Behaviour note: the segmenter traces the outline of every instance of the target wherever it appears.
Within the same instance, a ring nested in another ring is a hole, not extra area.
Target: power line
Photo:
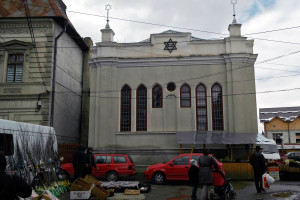
[[[263,64],[274,65],[284,66],[293,67],[300,67],[300,66],[295,65],[291,65],[276,63],[265,63]]]
[[[28,25],[29,30],[31,37],[32,41],[35,45],[35,48],[36,46],[36,43],[35,38],[33,30],[32,23],[30,15],[30,10],[29,12],[28,4],[27,0],[23,0],[23,4],[25,9],[26,17]],[[41,74],[41,77],[42,75],[41,69],[38,53],[37,48],[36,48],[35,49],[36,59],[38,64],[39,70]],[[45,83],[42,77],[42,81],[42,82],[44,86],[46,91],[47,91],[47,88]]]
[[[186,27],[173,26],[162,24],[155,23],[143,21],[134,20],[122,18],[113,17],[109,17],[112,19],[130,22],[143,24],[157,26],[170,28],[181,29],[191,31],[207,33],[213,34],[222,35],[228,36],[228,33],[221,33],[212,31],[208,31],[199,29],[186,28]],[[289,27],[283,28],[270,30],[253,33],[245,34],[243,34],[243,36],[250,35],[255,35],[259,34],[275,32],[287,30],[295,29],[300,27],[300,26],[291,26],[293,27]],[[108,16],[102,15],[89,13],[76,11],[68,10],[66,11],[72,13],[85,15],[103,18],[105,18]],[[295,44],[300,45],[300,43],[296,43],[283,41],[274,40],[259,38],[251,38],[253,39],[264,40],[268,41],[286,43],[291,44]],[[33,7],[40,7],[47,8],[51,8],[53,7],[46,6],[42,6],[31,4],[29,4]],[[17,2],[11,1],[9,0],[5,0],[8,2],[15,3],[19,3]]]
[[[280,55],[276,57],[264,60],[256,63],[256,64],[260,64],[275,60],[281,58],[295,54],[300,53],[300,50],[295,51],[291,52],[290,52],[286,54]]]
[[[288,30],[300,28],[300,26],[295,26],[291,27],[288,27],[284,28],[276,29],[265,31],[251,33],[245,34],[243,35],[252,35],[261,34],[275,32]]]
[[[263,94],[272,93],[287,92],[289,91],[300,90],[300,88],[287,88],[289,89],[272,90],[263,91],[257,92],[239,93],[231,94],[222,94],[223,97],[232,96],[249,95]],[[119,97],[112,97],[114,96],[108,97],[95,96],[91,96],[89,97],[93,97],[101,99],[122,99]],[[198,98],[195,96],[190,96],[190,98]],[[206,95],[206,97],[212,97],[214,96]],[[131,99],[138,99],[135,97],[131,97]],[[153,98],[147,98],[146,99],[150,100]],[[163,97],[162,99],[169,99],[164,97]],[[177,97],[175,98],[180,99],[180,97]]]

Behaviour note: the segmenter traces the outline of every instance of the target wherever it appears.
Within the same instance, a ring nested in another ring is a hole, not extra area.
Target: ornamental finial
[[[105,9],[107,12],[107,21],[106,19],[107,23],[105,27],[107,29],[109,29],[110,28],[109,23],[109,10],[113,9],[112,8],[112,5],[107,4],[106,6],[105,4]]]
[[[235,5],[237,4],[237,0],[230,0],[232,5],[233,5],[233,19],[232,24],[236,24],[237,22],[236,18]]]

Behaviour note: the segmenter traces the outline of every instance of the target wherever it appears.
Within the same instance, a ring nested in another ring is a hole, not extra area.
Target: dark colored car
[[[136,173],[136,171],[134,163],[130,155],[124,154],[94,154],[95,162],[99,170],[98,170],[93,167],[92,172],[92,176],[100,178],[100,177],[104,177],[109,181],[117,181],[119,177],[119,176],[123,176],[132,175]],[[66,164],[62,164],[62,169],[69,173],[69,175],[73,176],[74,175],[74,171],[72,163],[68,163]]]
[[[190,162],[191,159],[194,159],[198,161],[199,157],[204,155],[201,153],[189,153],[187,154],[182,154],[174,158],[170,161],[166,163],[161,163],[152,165],[147,167],[145,171],[145,175],[148,179],[152,180],[157,184],[162,184],[167,180],[189,180],[188,171],[191,165]],[[224,173],[222,163],[216,159],[213,155],[209,155],[214,158],[220,168],[218,169]]]
[[[300,152],[290,152],[286,154],[286,156],[289,160],[290,159],[297,161],[300,161]]]

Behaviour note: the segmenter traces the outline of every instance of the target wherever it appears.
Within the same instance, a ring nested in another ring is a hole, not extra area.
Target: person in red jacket
[[[1,154],[0,155],[0,199],[10,200],[14,200],[18,197],[26,198],[31,196],[32,192],[30,185],[26,183],[23,179],[16,175],[10,175],[5,173],[6,165],[7,165],[5,156]]]

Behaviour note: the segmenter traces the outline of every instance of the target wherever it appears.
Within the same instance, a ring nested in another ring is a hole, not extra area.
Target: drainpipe
[[[55,37],[54,50],[54,59],[53,66],[52,83],[52,90],[51,101],[51,105],[50,122],[50,126],[53,127],[54,123],[54,105],[55,93],[56,75],[56,68],[57,46],[57,42],[60,37],[66,32],[66,28],[68,24],[67,20],[65,20],[65,25],[62,31]]]

